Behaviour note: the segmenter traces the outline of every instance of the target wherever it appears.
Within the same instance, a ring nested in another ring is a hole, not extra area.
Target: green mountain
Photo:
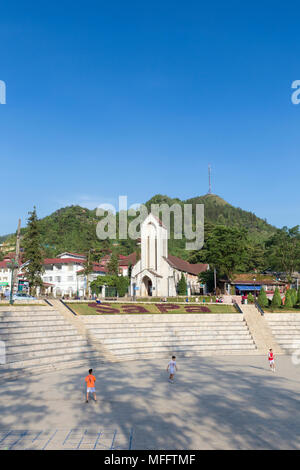
[[[88,248],[92,248],[100,252],[104,247],[113,249],[117,242],[112,241],[105,242],[98,240],[96,233],[96,226],[100,219],[96,215],[96,210],[91,210],[78,206],[70,206],[58,210],[46,217],[39,220],[42,241],[46,256],[52,257],[62,252],[67,251],[82,253],[86,252]],[[151,204],[160,204],[165,203],[170,206],[174,204],[191,204],[195,207],[196,204],[204,204],[205,218],[205,223],[244,227],[247,229],[250,238],[256,242],[263,242],[269,238],[277,229],[259,218],[254,214],[232,206],[217,195],[208,194],[206,195],[193,198],[183,201],[177,198],[170,198],[165,195],[156,195],[146,202],[146,206],[150,209]],[[169,250],[170,254],[187,258],[189,254],[184,250],[186,239],[178,240],[171,239],[169,242]],[[119,240],[117,243],[119,252],[124,255],[128,254],[136,249],[136,244],[134,240]],[[16,235],[10,235],[5,242],[14,242]],[[21,234],[25,234],[26,228],[22,228]]]

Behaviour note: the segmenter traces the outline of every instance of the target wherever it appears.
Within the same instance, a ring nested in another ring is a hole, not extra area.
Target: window
[[[56,276],[55,279],[56,282],[60,283],[61,281],[61,277],[60,276]]]
[[[68,276],[68,281],[73,281],[73,276]]]

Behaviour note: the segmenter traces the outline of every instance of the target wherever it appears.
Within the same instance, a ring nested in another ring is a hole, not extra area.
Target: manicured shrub
[[[284,307],[287,308],[292,308],[294,304],[293,303],[293,295],[290,289],[289,288],[286,292],[285,299]]]
[[[269,302],[265,291],[262,287],[258,296],[258,302],[261,307],[267,307],[269,304]]]
[[[280,307],[282,305],[282,301],[279,289],[280,288],[276,287],[272,300],[271,305],[273,307]]]

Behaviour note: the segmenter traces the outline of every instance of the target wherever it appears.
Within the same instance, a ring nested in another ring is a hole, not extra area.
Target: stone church
[[[205,285],[199,283],[198,274],[209,269],[209,264],[192,264],[175,256],[168,255],[168,234],[167,229],[157,217],[150,213],[141,225],[141,259],[133,266],[131,276],[131,296],[144,297],[150,296],[161,297],[171,297],[177,295],[177,284],[183,272],[187,282],[187,295],[198,294],[205,294]]]

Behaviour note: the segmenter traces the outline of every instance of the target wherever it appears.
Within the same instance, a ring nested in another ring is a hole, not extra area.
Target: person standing
[[[95,386],[96,379],[94,375],[93,376],[93,371],[91,368],[89,371],[89,375],[86,376],[85,381],[87,385],[86,403],[88,403],[89,399],[89,393],[93,393],[95,402],[97,401],[96,397]]]
[[[168,371],[170,372],[169,381],[172,383],[174,383],[174,377],[175,371],[179,370],[177,369],[176,360],[176,356],[172,356],[172,360],[168,363],[167,370]]]
[[[275,371],[275,365],[274,354],[272,349],[270,349],[268,355],[268,357],[270,368],[274,373]]]

